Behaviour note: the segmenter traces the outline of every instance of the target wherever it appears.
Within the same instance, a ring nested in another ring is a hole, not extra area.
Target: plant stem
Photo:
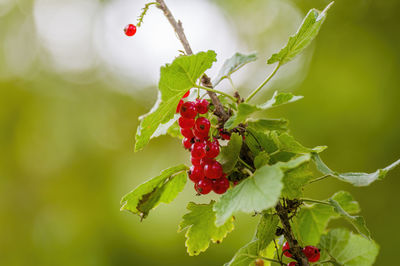
[[[248,168],[249,168],[254,171],[254,168],[247,164],[244,160],[239,157],[238,160],[240,162],[246,166]]]
[[[286,206],[285,208],[280,201],[279,201],[275,207],[276,212],[281,222],[283,230],[283,233],[285,238],[289,244],[290,248],[290,252],[292,253],[293,257],[298,263],[301,266],[309,266],[308,260],[307,258],[302,251],[302,249],[299,245],[297,240],[295,238],[290,224],[289,211]]]
[[[309,184],[323,180],[329,177],[331,177],[331,175],[329,174],[322,176],[310,181]]]
[[[278,64],[273,71],[264,81],[260,86],[251,93],[245,101],[245,103],[249,102],[267,83],[271,80],[281,66],[281,63],[278,63]]]
[[[207,91],[212,92],[223,95],[229,98],[233,101],[236,102],[236,99],[232,96],[224,92],[217,90],[215,90],[215,89],[202,86],[195,85],[197,88],[206,90]]]
[[[331,206],[331,204],[327,202],[318,200],[308,199],[300,199],[301,201],[306,202],[320,204],[327,205]]]
[[[155,0],[160,4],[156,6],[162,10],[165,16],[168,20],[175,31],[178,37],[184,48],[187,55],[193,54],[193,52],[186,37],[181,21],[177,22],[169,9],[163,0]],[[215,115],[219,117],[222,124],[228,120],[230,116],[229,114],[225,112],[224,108],[215,92],[211,91],[208,91],[208,94],[212,102],[215,107],[215,112],[214,110]],[[210,78],[205,74],[201,77],[201,82],[203,86],[209,88],[213,88]]]

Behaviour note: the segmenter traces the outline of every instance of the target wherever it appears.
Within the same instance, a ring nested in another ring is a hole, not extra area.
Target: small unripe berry
[[[208,108],[209,102],[207,100],[203,99],[202,100],[198,99],[197,99],[195,103],[196,105],[197,112],[200,114],[206,114],[208,112]]]
[[[180,131],[183,137],[184,136],[186,138],[190,138],[190,139],[194,137],[194,135],[191,129],[187,128],[181,128]]]
[[[179,126],[182,128],[192,128],[194,125],[195,124],[195,120],[193,119],[183,118],[185,117],[180,117],[178,121]]]
[[[200,180],[204,178],[204,175],[203,168],[199,166],[191,166],[189,172],[189,179],[196,183]]]
[[[136,26],[132,24],[128,24],[124,29],[124,31],[127,36],[131,36],[135,35],[135,34],[137,30]]]
[[[207,178],[213,179],[217,179],[221,177],[223,173],[223,171],[222,167],[220,163],[216,161],[213,161],[215,162],[205,164],[204,167],[204,173]]]
[[[182,105],[183,105],[184,101],[182,100],[180,100],[178,104],[176,109],[176,113],[179,113]]]
[[[207,141],[206,153],[206,157],[210,158],[214,158],[218,156],[220,152],[220,149],[219,144],[217,140],[216,140],[212,142]]]
[[[203,194],[208,194],[212,189],[212,181],[209,179],[205,178],[200,180],[195,184],[195,189],[198,193]]]
[[[255,266],[264,266],[264,261],[261,259],[256,259],[255,264]]]
[[[230,185],[229,180],[225,177],[220,178],[215,180],[213,180],[213,184],[212,188],[215,193],[219,194],[223,194],[228,190]]]
[[[211,125],[209,120],[207,118],[203,117],[200,117],[196,120],[195,125],[195,130],[196,130],[201,133],[204,134],[208,135]]]
[[[205,150],[206,146],[204,142],[195,142],[191,147],[191,156],[194,158],[198,158],[200,159],[204,157],[206,152]]]
[[[191,119],[195,118],[197,114],[197,111],[194,103],[189,101],[190,102],[185,102],[180,109],[180,113],[182,117],[186,118]]]
[[[289,252],[290,248],[289,243],[287,242],[285,242],[283,246],[282,251],[284,252],[283,255],[290,258],[292,257],[292,254]]]

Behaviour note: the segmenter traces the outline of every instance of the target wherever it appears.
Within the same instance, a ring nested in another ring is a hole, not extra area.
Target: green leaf
[[[261,152],[264,151],[268,153],[272,153],[276,151],[277,151],[278,147],[274,140],[270,135],[270,133],[266,133],[259,131],[257,131],[250,127],[248,127],[246,136],[245,141],[247,145],[253,154],[256,156]]]
[[[315,245],[319,242],[321,236],[324,232],[329,222],[333,218],[337,218],[338,214],[333,207],[328,205],[322,204],[313,204],[301,208],[296,217],[293,221],[293,228],[296,233],[298,237],[304,244]],[[343,191],[339,191],[332,196],[329,200],[335,200],[346,212],[354,214],[360,212],[359,204],[353,198],[350,193]]]
[[[160,93],[156,103],[149,113],[141,117],[141,122],[137,130],[136,136],[135,151],[142,149],[149,141],[151,137],[156,131],[160,124],[164,124],[173,119],[179,101],[186,92],[195,85],[198,78],[200,78],[203,73],[212,66],[212,63],[216,61],[216,55],[214,51],[209,51],[207,52],[201,52],[197,54],[188,56],[181,56],[175,59],[172,64],[167,65],[161,68],[161,74],[159,84]]]
[[[234,115],[229,118],[224,127],[227,129],[232,129],[239,125],[240,123],[244,123],[248,119],[250,115],[258,111],[262,111],[285,104],[293,102],[303,98],[303,96],[296,96],[290,93],[278,93],[276,90],[271,99],[263,104],[257,105],[253,105],[246,103],[240,103],[238,107],[238,111]]]
[[[222,80],[231,76],[234,72],[238,70],[246,64],[254,61],[257,60],[257,53],[252,53],[247,55],[239,53],[235,53],[233,56],[225,61],[217,76],[212,82],[215,88]]]
[[[214,206],[214,210],[216,213],[216,225],[223,225],[232,215],[240,211],[247,213],[255,212],[260,212],[275,206],[279,199],[283,185],[281,181],[283,176],[283,172],[279,167],[266,165],[266,166],[256,170],[253,175],[244,180],[236,186],[228,191],[220,197],[218,202]]]
[[[254,161],[254,165],[256,169],[260,168],[268,164],[270,159],[270,157],[268,153],[264,151],[261,151],[256,157],[255,155]]]
[[[396,166],[400,165],[400,159],[388,166],[382,169],[378,169],[378,170],[372,173],[357,173],[352,172],[348,173],[340,173],[332,171],[321,159],[318,154],[313,154],[313,159],[318,169],[321,173],[335,177],[343,181],[350,183],[355,186],[367,186],[377,180],[382,180],[390,170],[393,170]]]
[[[312,149],[308,148],[305,147],[295,140],[292,136],[287,133],[283,133],[279,135],[278,136],[278,132],[274,131],[276,132],[272,132],[273,135],[276,140],[276,143],[278,143],[278,148],[282,151],[284,151],[298,154],[305,153],[311,153],[316,152],[314,153],[319,153],[323,151],[328,147],[324,146],[318,146]]]
[[[334,210],[348,221],[356,228],[359,233],[368,239],[372,239],[369,231],[366,225],[366,223],[363,217],[361,216],[353,216],[347,213],[337,201],[333,199],[328,200],[334,208]]]
[[[186,172],[188,168],[184,165],[180,165],[165,170],[158,176],[140,185],[121,199],[121,210],[126,210],[139,215],[142,219],[147,217],[148,213],[162,202],[169,203],[174,200],[179,193],[183,190],[187,180],[187,174]]]
[[[366,266],[373,265],[379,252],[379,246],[374,242],[366,239],[358,235],[352,233],[345,229],[334,229],[327,234],[322,236],[319,246],[321,249],[322,260],[331,258],[330,256],[338,263],[344,266]]]
[[[172,129],[174,125],[177,125],[177,123],[176,123],[180,116],[179,114],[175,114],[173,118],[166,123],[162,124],[159,125],[154,133],[152,134],[151,139],[164,135],[169,134],[169,132],[172,132],[171,127]]]
[[[234,229],[233,217],[230,217],[221,227],[216,227],[215,222],[216,217],[213,208],[215,201],[211,201],[210,204],[197,204],[189,201],[187,208],[190,212],[184,215],[179,227],[179,232],[188,229],[185,235],[187,239],[186,242],[187,251],[191,256],[196,255],[206,250],[209,246],[210,241],[216,243],[220,243],[227,235],[230,232]]]
[[[267,63],[272,64],[278,62],[282,65],[290,61],[303,51],[304,49],[308,47],[313,40],[317,35],[322,25],[326,18],[327,12],[330,7],[333,3],[332,2],[321,12],[315,9],[310,10],[304,19],[300,27],[296,33],[290,37],[288,43],[278,53],[274,54],[270,58]]]
[[[303,188],[313,177],[312,173],[309,169],[309,163],[304,163],[298,167],[289,171],[285,172],[284,178],[283,179],[284,187],[282,193],[283,196],[290,199],[299,198],[303,196]]]
[[[274,239],[276,230],[279,220],[277,216],[268,214],[264,214],[261,218],[257,228],[256,235],[252,242],[248,243],[237,252],[230,262],[225,264],[225,266],[248,266],[255,261],[260,254],[260,252],[267,248],[268,244]]]
[[[283,186],[282,179],[284,175],[284,172],[297,167],[310,159],[310,155],[304,155],[295,159],[285,163],[280,163],[270,166],[271,165],[266,165],[256,170],[253,175],[244,180],[236,186],[228,191],[220,197],[218,202],[214,206],[214,210],[216,213],[216,224],[219,225],[223,224],[231,216],[240,211],[247,213],[263,211],[275,206],[279,199]]]
[[[223,167],[224,172],[227,173],[231,172],[234,168],[238,160],[242,144],[242,138],[239,134],[235,133],[233,133],[229,142],[227,146],[222,147],[221,150],[220,154],[217,159],[222,165]]]
[[[251,120],[251,119],[247,121],[249,127],[251,127],[255,130],[264,132],[269,131],[277,130],[278,131],[284,131],[288,130],[288,120],[284,119],[263,119]]]

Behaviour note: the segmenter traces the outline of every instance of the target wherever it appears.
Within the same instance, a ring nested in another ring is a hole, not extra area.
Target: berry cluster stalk
[[[289,212],[279,201],[276,207],[276,210],[284,230],[284,235],[286,239],[291,247],[291,251],[294,257],[297,261],[298,265],[303,266],[309,266],[308,260],[306,256],[301,250],[301,248],[298,244],[291,229],[290,222]],[[187,55],[193,54],[193,52],[186,37],[181,21],[177,21],[174,17],[164,1],[165,0],[156,0],[158,3],[157,7],[162,10],[164,14],[174,29],[178,37],[184,48]],[[225,112],[224,108],[219,99],[216,93],[208,90],[207,92],[211,100],[215,107],[215,111],[214,114],[219,117],[219,121],[222,125],[229,119],[230,115]],[[205,73],[201,79],[202,86],[213,89],[213,87],[209,77]],[[253,92],[246,101],[250,100],[274,75],[279,68],[280,64],[275,70],[260,87]]]

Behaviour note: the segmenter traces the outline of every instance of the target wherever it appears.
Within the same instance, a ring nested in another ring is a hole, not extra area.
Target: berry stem
[[[289,244],[291,253],[300,266],[309,266],[308,260],[307,258],[302,251],[302,249],[299,245],[297,240],[295,239],[294,234],[291,228],[289,214],[290,211],[286,206],[284,207],[281,202],[278,202],[275,208],[277,214],[281,222],[283,230],[283,233],[285,238]],[[284,203],[286,202],[284,199]]]
[[[136,27],[137,25],[137,29],[138,28],[142,25],[144,17],[147,13],[147,12],[149,9],[151,5],[159,5],[159,3],[157,2],[150,2],[149,4],[148,2],[142,10],[142,13],[140,15],[137,20],[138,21]]]
[[[239,157],[238,160],[238,161],[244,165],[248,168],[254,171],[255,169],[252,167]]]
[[[332,206],[329,202],[322,201],[310,199],[300,199],[301,201],[306,202],[320,204]]]
[[[245,103],[249,102],[268,82],[272,79],[277,72],[280,67],[281,67],[281,63],[278,63],[278,64],[273,71],[264,81],[260,86],[251,93],[245,101]]]
[[[163,0],[156,0],[159,5],[156,6],[161,9],[175,31],[179,39],[182,44],[187,55],[193,54],[193,52],[186,37],[181,21],[177,22],[169,9]],[[229,119],[230,115],[226,113],[216,93],[212,91],[207,91],[210,98],[215,107],[215,114],[220,118],[222,123],[225,123]],[[203,86],[209,88],[213,88],[210,78],[205,74],[201,77],[201,82]]]
[[[236,102],[236,99],[232,96],[226,93],[215,89],[202,86],[201,86],[194,84],[194,86],[200,89],[206,90],[207,91],[212,92],[223,95],[229,98],[233,101]]]
[[[323,176],[322,176],[310,181],[309,184],[320,181],[332,176],[333,175],[328,174]]]

